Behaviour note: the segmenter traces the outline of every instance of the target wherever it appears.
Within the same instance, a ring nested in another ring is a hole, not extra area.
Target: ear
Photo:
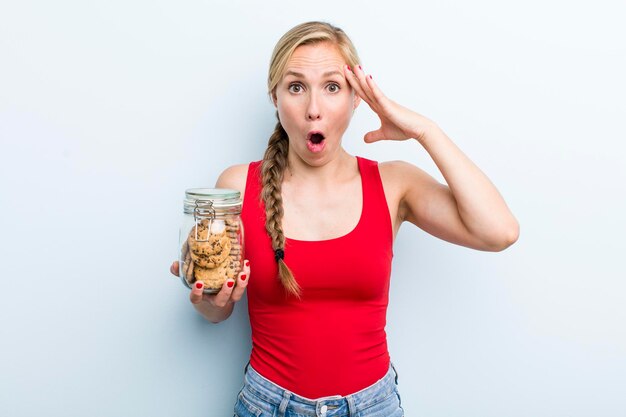
[[[277,99],[275,91],[274,90],[271,94],[271,98],[273,103],[276,109],[277,107]]]
[[[356,109],[359,105],[362,99],[355,91],[354,95],[353,104],[353,110],[357,110]]]

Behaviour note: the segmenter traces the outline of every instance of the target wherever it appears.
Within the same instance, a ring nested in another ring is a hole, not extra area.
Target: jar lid
[[[240,192],[232,189],[212,188],[192,188],[185,191],[185,205],[194,205],[198,201],[205,201],[210,200],[215,208],[227,208],[240,206],[241,204]]]

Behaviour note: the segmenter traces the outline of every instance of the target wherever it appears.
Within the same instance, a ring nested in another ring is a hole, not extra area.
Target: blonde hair
[[[281,190],[284,171],[288,163],[287,159],[289,147],[288,135],[280,123],[278,110],[276,114],[278,121],[274,131],[269,139],[261,167],[262,185],[261,197],[265,205],[266,219],[265,227],[270,237],[278,266],[279,278],[287,293],[299,298],[302,290],[285,262],[285,254],[284,247],[285,239],[282,228],[283,211]],[[276,45],[271,58],[268,79],[268,94],[272,97],[278,84],[282,79],[289,61],[297,47],[325,42],[331,42],[352,68],[356,67],[360,62],[358,55],[354,46],[343,30],[326,22],[312,21],[295,26],[283,35]]]

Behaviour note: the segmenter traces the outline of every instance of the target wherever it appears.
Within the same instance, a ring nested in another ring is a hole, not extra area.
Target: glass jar
[[[218,293],[227,279],[231,278],[235,280],[243,266],[244,252],[244,232],[240,216],[242,203],[239,191],[228,189],[206,188],[194,188],[185,191],[184,214],[179,237],[180,257],[180,276],[183,283],[190,289],[196,281],[204,282],[204,293]]]

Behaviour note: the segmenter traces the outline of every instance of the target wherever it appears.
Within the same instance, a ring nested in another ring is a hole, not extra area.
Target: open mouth
[[[325,138],[324,134],[320,132],[316,131],[312,131],[314,132],[309,132],[308,136],[307,134],[307,139],[311,141],[314,144],[318,144],[322,142]]]
[[[325,137],[323,133],[318,131],[312,131],[307,134],[307,146],[310,151],[314,153],[320,152],[324,149],[325,141],[324,143]]]
[[[313,144],[318,144],[322,142],[325,139],[323,135],[319,133],[315,133],[311,135],[310,139]]]

